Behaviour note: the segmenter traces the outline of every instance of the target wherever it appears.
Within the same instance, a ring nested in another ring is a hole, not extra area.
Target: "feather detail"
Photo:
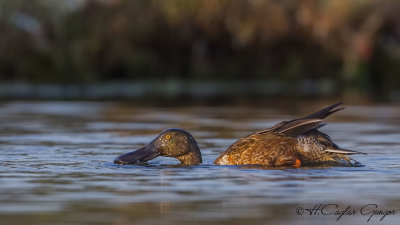
[[[347,155],[360,154],[364,154],[366,155],[367,153],[360,152],[351,150],[341,149],[326,149],[323,151],[331,153],[343,154]]]
[[[330,115],[336,112],[344,109],[344,107],[334,109],[343,103],[341,102],[334,104],[309,115],[299,119],[296,119],[288,121],[283,121],[277,124],[270,128],[256,132],[260,134],[271,132],[280,132],[277,130],[279,130],[297,123],[302,123],[298,121],[304,121],[308,120],[317,119],[321,120],[325,118]],[[318,129],[327,124],[323,123],[318,126],[315,126],[314,129]],[[309,131],[311,130],[310,128]]]
[[[341,102],[334,104],[318,111],[307,116],[302,118],[303,119],[323,119],[336,112],[344,109],[344,107],[343,107],[336,109],[334,109],[343,103]]]
[[[306,119],[302,120],[294,120],[283,126],[276,128],[273,132],[282,134],[291,137],[296,137],[303,134],[308,132],[313,129],[314,129],[320,125],[323,121],[324,120],[318,119]]]

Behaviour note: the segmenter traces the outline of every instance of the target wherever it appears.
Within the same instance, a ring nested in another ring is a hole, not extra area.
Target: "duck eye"
[[[171,135],[169,134],[168,133],[165,137],[167,140],[171,138]]]

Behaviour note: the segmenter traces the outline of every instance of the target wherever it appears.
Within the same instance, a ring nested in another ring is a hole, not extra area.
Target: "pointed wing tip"
[[[341,101],[339,102],[338,102],[334,104],[332,104],[331,106],[327,106],[330,107],[335,108],[343,104],[343,102]]]
[[[340,102],[339,102],[334,104],[333,104],[320,110],[309,115],[305,117],[302,118],[305,119],[309,119],[316,118],[323,119],[336,112],[344,109],[345,107],[336,108],[344,103]]]
[[[337,107],[333,108],[328,112],[331,114],[332,114],[338,111],[344,110],[346,107],[342,107],[335,109]]]

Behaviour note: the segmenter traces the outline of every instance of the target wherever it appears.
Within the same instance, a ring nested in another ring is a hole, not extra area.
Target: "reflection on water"
[[[1,224],[59,224],[262,224],[270,223],[295,224],[345,223],[365,224],[369,216],[360,214],[359,210],[366,204],[376,204],[380,210],[397,210],[398,214],[389,215],[380,222],[378,216],[371,217],[371,222],[382,224],[398,224],[400,220],[400,135],[400,108],[376,106],[351,106],[328,119],[329,125],[321,128],[343,147],[369,153],[353,157],[366,166],[356,167],[282,169],[268,170],[230,166],[215,166],[212,161],[236,139],[257,130],[266,128],[282,120],[306,114],[321,107],[320,105],[294,111],[285,108],[219,107],[196,107],[162,108],[140,107],[125,104],[86,102],[13,102],[0,104],[0,218]],[[116,156],[139,147],[151,140],[162,130],[171,127],[178,127],[190,131],[197,140],[203,154],[203,165],[187,167],[176,166],[178,160],[160,157],[145,165],[115,165],[111,162]],[[338,221],[335,215],[309,215],[307,210],[301,215],[295,210],[312,208],[319,204],[337,204],[342,211],[349,206],[357,211],[356,215],[344,216]]]

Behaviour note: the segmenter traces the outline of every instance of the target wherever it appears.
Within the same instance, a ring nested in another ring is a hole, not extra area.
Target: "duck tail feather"
[[[368,154],[366,153],[350,150],[343,149],[339,148],[341,149],[325,149],[326,152],[332,153],[343,154],[347,155],[360,154]]]

